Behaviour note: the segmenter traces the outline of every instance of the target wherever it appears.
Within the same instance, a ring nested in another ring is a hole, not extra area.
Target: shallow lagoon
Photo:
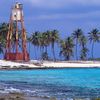
[[[63,69],[45,69],[27,70],[23,70],[5,71],[0,71],[0,91],[1,93],[16,92],[14,91],[26,93],[27,95],[38,96],[52,97],[65,98],[87,98],[100,97],[100,69],[98,68],[67,68]]]

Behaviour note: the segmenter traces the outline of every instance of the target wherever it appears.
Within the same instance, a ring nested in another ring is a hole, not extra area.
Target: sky
[[[23,4],[25,25],[26,29],[29,33],[30,34],[35,31],[44,31],[48,30],[57,29],[58,30],[61,37],[63,38],[68,36],[71,35],[72,32],[78,28],[82,28],[84,33],[86,34],[94,28],[98,28],[100,31],[100,0],[0,0],[0,22],[9,22],[9,18],[11,10],[12,5],[16,4],[15,3],[15,2],[19,2]],[[96,57],[100,57],[100,44],[96,44],[95,47],[95,53],[94,53]],[[87,45],[89,46],[90,49],[91,47],[91,45]]]

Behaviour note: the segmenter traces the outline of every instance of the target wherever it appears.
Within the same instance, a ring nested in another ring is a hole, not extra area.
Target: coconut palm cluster
[[[95,43],[99,43],[100,45],[100,31],[96,28],[93,29],[89,32],[86,33],[88,34],[84,34],[83,30],[78,28],[79,29],[77,29],[71,33],[70,37],[69,35],[68,37],[66,33],[67,38],[66,36],[64,39],[61,38],[58,30],[48,30],[44,32],[41,32],[37,31],[29,34],[32,34],[28,36],[27,35],[27,40],[31,45],[30,44],[29,48],[32,46],[33,46],[36,52],[33,53],[35,53],[39,50],[41,54],[40,57],[40,59],[45,60],[51,60],[55,61],[58,60],[56,57],[55,51],[58,49],[59,51],[58,53],[60,61],[63,57],[63,60],[73,60],[71,59],[80,60],[88,60],[89,58],[88,59],[88,54],[91,53],[91,60],[95,59],[94,58]],[[3,54],[5,53],[6,41],[6,37],[8,30],[8,25],[9,27],[8,23],[1,23],[0,26],[0,53]],[[88,45],[91,45],[91,51],[90,49]],[[50,57],[50,55],[51,53],[54,56]],[[35,59],[37,58],[36,56]],[[49,52],[50,54],[48,54]],[[19,37],[20,39],[20,36]],[[30,50],[29,51],[30,53]],[[32,53],[32,50],[31,51]]]

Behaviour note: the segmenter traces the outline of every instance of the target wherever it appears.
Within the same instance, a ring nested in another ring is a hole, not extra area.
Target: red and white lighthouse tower
[[[9,29],[7,35],[6,50],[4,59],[5,58],[7,60],[22,61],[28,61],[29,59],[29,55],[27,51],[27,42],[26,44],[27,40],[26,37],[26,33],[24,25],[23,9],[23,5],[19,3],[17,3],[13,6],[12,11],[10,16]]]

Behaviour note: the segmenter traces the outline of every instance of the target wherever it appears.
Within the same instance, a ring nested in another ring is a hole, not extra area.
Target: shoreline
[[[28,96],[24,94],[20,93],[9,93],[7,94],[0,94],[0,100],[52,100],[50,98],[46,97],[40,97],[36,96],[38,97],[34,96]]]
[[[16,71],[16,70],[20,71],[24,70],[22,71],[27,70],[43,70],[56,69],[94,69],[95,68],[100,69],[100,67],[46,67],[48,68],[44,67],[42,68],[0,68],[0,71]]]
[[[59,61],[55,62],[51,61],[41,61],[43,62],[36,60],[31,60],[28,62],[17,62],[2,60],[0,60],[0,70],[25,70],[40,69],[54,69],[69,68],[100,68],[100,61]]]
[[[20,93],[16,93],[18,92],[14,93],[2,94],[0,94],[0,100],[62,100],[64,99],[53,97],[46,97],[32,96],[28,96],[24,94]],[[91,98],[87,97],[89,98],[82,97],[84,98],[80,98],[76,97],[77,98],[69,97],[65,97],[64,100],[66,99],[67,100],[67,99],[70,100],[99,100],[100,98],[98,97],[99,98],[95,97],[89,97]]]

